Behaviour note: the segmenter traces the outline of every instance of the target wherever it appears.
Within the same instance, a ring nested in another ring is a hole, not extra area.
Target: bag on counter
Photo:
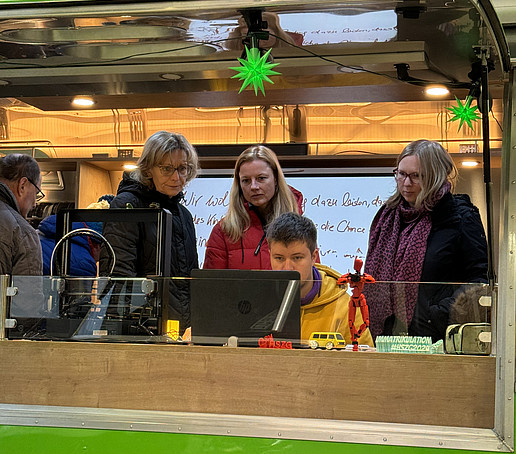
[[[466,323],[464,324],[457,324],[449,325],[446,332],[445,341],[445,349],[446,353],[459,354],[482,355],[489,355],[491,351],[491,323]]]

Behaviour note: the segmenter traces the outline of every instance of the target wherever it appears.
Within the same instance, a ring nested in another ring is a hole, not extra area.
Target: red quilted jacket
[[[235,242],[231,241],[221,227],[220,222],[215,225],[206,244],[206,251],[203,268],[208,269],[261,269],[266,270],[271,269],[269,249],[262,224],[256,212],[249,208],[248,203],[245,203],[245,207],[250,217],[250,226],[244,233],[243,237]],[[303,196],[301,192],[291,187],[301,213],[303,205]]]

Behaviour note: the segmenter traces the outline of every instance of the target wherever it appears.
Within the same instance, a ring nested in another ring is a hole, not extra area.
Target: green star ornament
[[[478,109],[478,106],[471,107],[471,103],[473,99],[471,96],[467,96],[466,100],[464,104],[456,97],[457,105],[446,109],[450,110],[454,115],[449,121],[455,121],[461,119],[458,130],[459,132],[464,122],[466,122],[471,129],[473,130],[472,121],[476,121],[480,118],[478,114],[474,111]]]
[[[240,94],[250,84],[254,89],[256,97],[258,88],[265,97],[263,81],[266,81],[272,84],[274,83],[268,76],[282,74],[271,69],[275,67],[280,63],[270,63],[266,61],[271,51],[271,48],[262,56],[260,56],[260,50],[254,47],[249,50],[246,45],[246,59],[238,58],[238,60],[242,66],[228,68],[239,73],[231,77],[236,78],[243,81],[242,85],[239,91]]]

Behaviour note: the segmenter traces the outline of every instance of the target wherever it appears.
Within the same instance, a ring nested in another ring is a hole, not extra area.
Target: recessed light
[[[133,170],[137,169],[139,167],[135,164],[124,164],[123,166],[124,170],[130,171]]]
[[[171,73],[165,73],[160,75],[161,78],[167,80],[179,80],[183,78],[183,75],[179,74]]]
[[[357,66],[346,66],[342,65],[344,66],[337,66],[337,71],[343,73],[358,73],[363,72],[363,69],[361,67]]]
[[[77,96],[72,100],[72,104],[79,107],[90,107],[95,104],[95,102],[91,97],[87,96]]]
[[[480,165],[481,164],[477,161],[471,160],[464,160],[460,162],[463,167],[476,167]]]
[[[432,86],[427,87],[425,91],[427,95],[432,96],[445,96],[449,94],[450,93],[448,89],[444,86],[436,85]]]

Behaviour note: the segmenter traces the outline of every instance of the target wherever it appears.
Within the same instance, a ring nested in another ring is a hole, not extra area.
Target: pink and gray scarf
[[[431,222],[430,211],[423,209],[418,210],[410,206],[403,200],[396,207],[390,208],[384,205],[376,215],[371,226],[368,251],[365,267],[365,272],[371,275],[378,281],[391,281],[414,282],[420,281],[427,246],[427,242],[432,226]],[[378,283],[366,286],[365,293],[370,312],[370,327],[373,337],[381,335],[383,331],[385,320],[392,315],[408,329],[413,317],[418,295],[418,284],[400,284],[390,285]],[[451,188],[450,183],[446,181],[430,203],[432,208]]]

